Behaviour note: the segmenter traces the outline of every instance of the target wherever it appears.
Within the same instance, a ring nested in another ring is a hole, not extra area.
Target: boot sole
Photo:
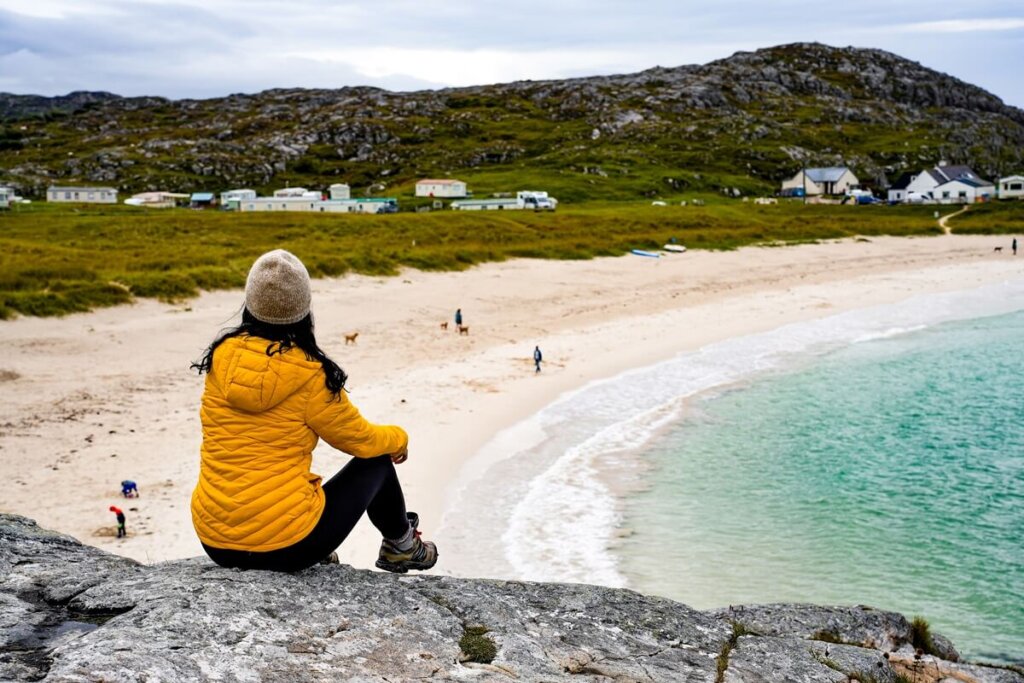
[[[375,563],[376,567],[383,570],[394,573],[406,573],[410,570],[426,570],[431,568],[436,565],[436,560],[428,564],[424,563],[416,563],[412,562],[400,563],[392,563],[382,559],[378,559]]]

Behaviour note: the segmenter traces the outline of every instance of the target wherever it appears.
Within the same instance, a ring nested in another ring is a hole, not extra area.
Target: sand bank
[[[947,237],[834,242],[785,248],[750,248],[724,253],[693,252],[656,259],[636,257],[569,262],[523,260],[481,266],[462,273],[406,272],[395,278],[348,277],[314,282],[314,308],[320,345],[348,371],[351,400],[374,422],[401,424],[411,433],[410,460],[399,468],[410,508],[419,511],[427,535],[436,527],[464,467],[496,433],[534,413],[561,394],[592,381],[711,343],[853,308],[895,302],[917,294],[967,288],[1024,276],[1024,258],[991,251],[1002,237]],[[198,468],[200,380],[187,368],[220,329],[238,319],[240,291],[209,293],[175,306],[150,301],[59,319],[22,319],[0,323],[0,343],[6,351],[0,363],[0,511],[19,513],[92,544],[148,563],[201,554],[187,511]],[[366,519],[339,551],[343,562],[371,567],[379,540]],[[474,549],[442,544],[441,573],[476,574]],[[328,478],[348,460],[322,444],[315,457],[314,470]],[[110,503],[127,509],[129,538],[114,539]],[[469,335],[439,327],[461,306]],[[126,477],[138,481],[142,497],[121,500],[118,483]],[[531,355],[535,344],[545,352],[544,372],[535,375]],[[359,331],[358,342],[346,346],[343,335]]]

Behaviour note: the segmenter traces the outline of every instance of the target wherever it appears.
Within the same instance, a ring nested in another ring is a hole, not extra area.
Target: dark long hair
[[[201,359],[191,364],[191,368],[196,370],[201,374],[211,372],[214,352],[226,340],[233,337],[255,337],[267,340],[266,354],[270,356],[285,352],[294,347],[301,349],[308,360],[320,362],[325,374],[325,386],[335,399],[338,399],[347,379],[346,373],[319,348],[315,340],[312,317],[309,313],[300,321],[290,324],[272,324],[259,321],[248,310],[243,309],[241,324],[224,332],[212,342]]]

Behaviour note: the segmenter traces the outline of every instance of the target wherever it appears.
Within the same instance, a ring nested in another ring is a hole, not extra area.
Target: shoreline
[[[459,476],[499,434],[588,383],[662,361],[690,348],[843,311],[905,299],[917,293],[955,290],[1024,276],[1024,261],[991,252],[992,237],[947,236],[928,238],[882,238],[777,248],[747,248],[731,252],[692,252],[656,260],[625,257],[567,262],[525,260],[483,265],[457,274],[406,271],[394,278],[351,277],[315,281],[313,306],[320,345],[350,374],[350,398],[372,422],[401,424],[411,432],[410,461],[399,468],[409,507],[420,512],[426,537],[437,531]],[[199,439],[198,402],[203,385],[187,368],[239,308],[241,291],[209,293],[175,307],[150,301],[59,319],[24,318],[0,324],[0,339],[9,351],[0,368],[18,376],[2,383],[8,397],[0,415],[0,510],[28,516],[88,543],[149,563],[203,554],[188,517],[188,499],[196,478]],[[379,539],[365,519],[340,549],[341,562],[372,567]],[[471,549],[443,541],[438,573],[476,575],[485,569]],[[347,461],[322,445],[314,455],[313,471],[328,478]],[[122,542],[105,535],[114,526],[109,504],[127,507],[129,538]],[[439,329],[461,306],[470,336]],[[142,498],[124,501],[117,492],[123,478],[139,481]],[[537,343],[545,353],[544,371],[535,377],[529,354]],[[345,346],[342,333],[361,332],[357,344]]]

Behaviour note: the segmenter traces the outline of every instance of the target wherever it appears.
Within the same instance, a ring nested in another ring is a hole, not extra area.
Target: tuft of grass
[[[739,622],[734,621],[732,624],[732,632],[729,638],[723,646],[716,660],[716,679],[715,683],[722,683],[726,671],[729,663],[729,658],[740,637],[747,635],[758,635],[753,631],[749,630],[746,626]]]
[[[497,647],[494,641],[486,635],[490,630],[483,626],[465,626],[463,635],[459,643],[462,653],[462,661],[490,664],[497,655]]]
[[[930,626],[926,619],[920,616],[914,616],[911,622],[911,643],[915,649],[919,649],[929,655],[938,655],[930,630]]]

